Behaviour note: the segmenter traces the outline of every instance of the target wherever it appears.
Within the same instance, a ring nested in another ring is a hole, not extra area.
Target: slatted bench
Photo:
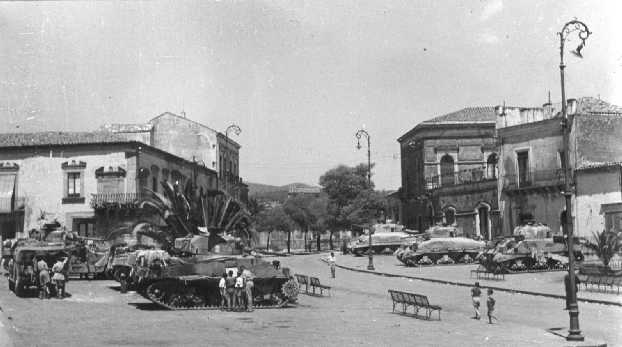
[[[299,285],[299,291],[303,290],[302,289],[302,285],[306,286],[305,287],[305,293],[308,293],[309,280],[308,276],[299,274],[295,274],[296,279]]]
[[[316,288],[320,289],[320,295],[323,295],[323,290],[327,290],[327,291],[330,297],[331,289],[331,287],[326,285],[321,284],[318,278],[314,277],[310,277],[310,286],[312,287],[312,291],[314,295],[316,294],[315,289]]]
[[[432,312],[438,311],[438,318],[440,321],[440,311],[443,309],[437,305],[431,305],[428,300],[427,296],[418,294],[405,292],[401,291],[392,290],[388,290],[392,300],[393,308],[394,313],[396,305],[401,304],[402,306],[402,313],[407,313],[407,308],[412,305],[415,316],[418,316],[419,312],[421,309],[425,310],[425,315],[426,319],[430,320]]]

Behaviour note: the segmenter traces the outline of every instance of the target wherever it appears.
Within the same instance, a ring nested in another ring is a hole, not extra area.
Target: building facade
[[[540,108],[505,107],[504,111],[497,119],[497,132],[500,145],[499,168],[500,172],[499,189],[499,201],[503,229],[507,235],[517,226],[527,220],[535,220],[549,226],[554,231],[560,231],[565,214],[565,199],[562,193],[565,186],[565,176],[562,170],[565,150],[561,122],[560,107],[549,103]],[[569,161],[568,166],[572,172],[573,202],[572,221],[576,236],[591,237],[593,231],[602,231],[606,226],[607,214],[612,221],[619,211],[618,203],[622,202],[619,170],[615,163],[622,161],[622,109],[595,98],[580,98],[576,113],[570,117]]]
[[[401,157],[402,186],[398,194],[401,202],[400,215],[400,222],[410,228],[422,231],[437,223],[456,226],[465,235],[492,239],[498,227],[497,179],[498,175],[497,160],[498,162],[495,134],[495,112],[493,107],[471,107],[430,119],[419,124],[399,138]]]
[[[218,178],[217,186],[221,190],[226,191],[245,203],[248,198],[248,188],[239,175],[239,155],[240,145],[224,134],[191,119],[167,111],[144,124],[106,124],[100,130],[111,132],[132,141],[138,141],[196,163],[217,172]]]
[[[24,236],[29,230],[37,228],[41,219],[56,219],[67,229],[89,237],[103,237],[128,221],[157,218],[137,206],[139,201],[144,198],[148,188],[157,192],[161,190],[160,181],[168,181],[183,187],[189,180],[205,189],[217,189],[217,172],[193,162],[138,141],[129,141],[124,137],[108,132],[46,132],[26,134],[0,134],[0,185],[2,189],[2,232],[3,239]]]

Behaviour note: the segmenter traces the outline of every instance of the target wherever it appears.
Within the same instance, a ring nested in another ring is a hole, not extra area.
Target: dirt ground
[[[260,345],[271,346],[409,346],[416,345],[439,346],[535,346],[564,346],[566,341],[547,332],[547,328],[568,326],[568,315],[561,300],[503,293],[496,294],[498,323],[491,325],[469,318],[473,315],[467,288],[398,278],[388,278],[342,270],[337,270],[337,279],[328,279],[328,268],[316,255],[280,258],[282,264],[291,268],[293,273],[301,273],[319,277],[322,282],[333,286],[333,295],[329,297],[299,296],[299,307],[283,309],[268,309],[242,313],[213,311],[162,311],[136,293],[120,294],[117,283],[112,281],[70,281],[67,286],[72,298],[41,300],[34,298],[16,298],[8,289],[5,277],[0,283],[0,296],[1,318],[0,337],[15,346],[230,346]],[[610,347],[622,345],[622,333],[619,328],[622,321],[622,308],[593,304],[582,304],[581,309],[581,327],[586,336],[606,340]],[[440,320],[428,321],[393,313],[387,289],[405,290],[428,295],[431,303],[443,306]]]

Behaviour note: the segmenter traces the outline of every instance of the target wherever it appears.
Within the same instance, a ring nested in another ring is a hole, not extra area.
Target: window
[[[73,160],[70,162],[66,162],[61,165],[64,172],[63,193],[62,204],[83,204],[85,201],[83,174],[86,167],[86,162],[77,162]]]
[[[529,152],[527,151],[516,152],[517,158],[518,180],[519,187],[526,186],[530,185],[529,172],[528,170],[529,166]]]
[[[441,165],[441,186],[448,185],[455,185],[454,170],[454,161],[452,157],[448,153],[441,158],[440,166]]]
[[[73,231],[75,232],[77,231],[79,236],[87,237],[91,237],[95,236],[95,220],[92,218],[73,218]]]
[[[486,171],[486,178],[491,179],[496,179],[498,174],[497,163],[498,162],[497,155],[496,153],[492,153],[492,154],[488,156],[487,160]]]
[[[80,173],[78,172],[69,172],[67,175],[67,183],[68,181],[66,197],[79,197],[80,195]]]

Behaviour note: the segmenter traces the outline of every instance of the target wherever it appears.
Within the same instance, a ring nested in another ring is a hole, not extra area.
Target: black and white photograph
[[[130,0],[0,1],[0,347],[61,346],[516,346],[613,347],[622,345],[622,0]]]

